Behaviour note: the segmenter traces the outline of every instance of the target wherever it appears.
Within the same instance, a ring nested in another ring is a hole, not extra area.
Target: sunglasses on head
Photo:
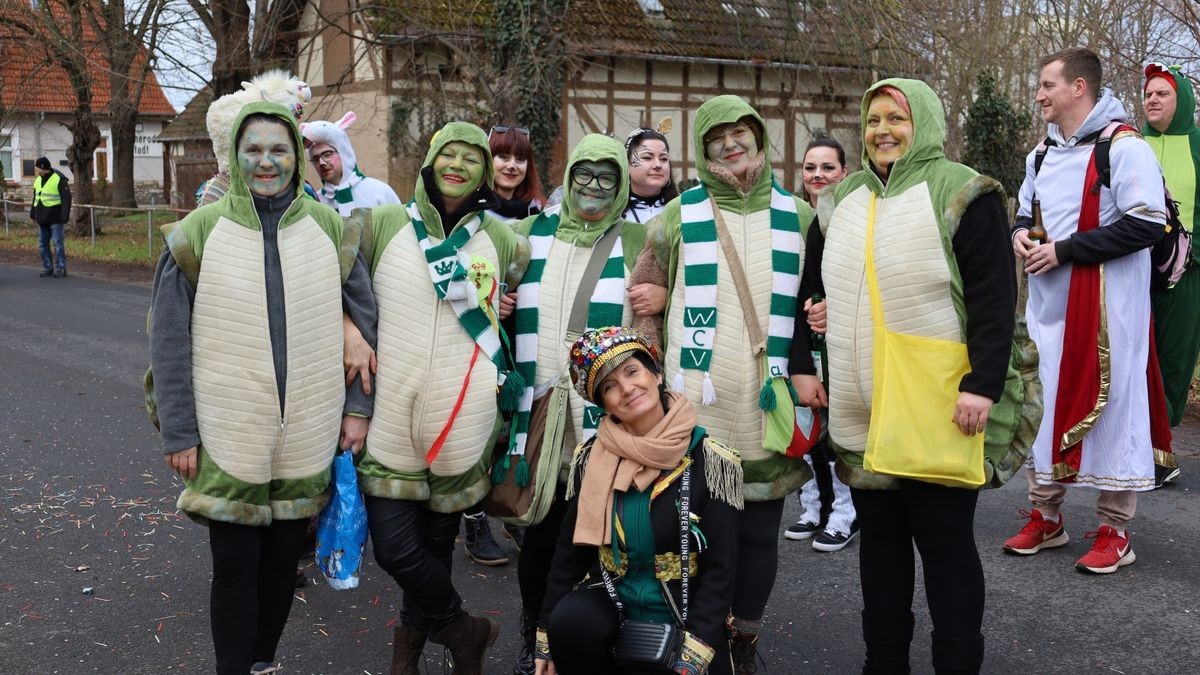
[[[515,130],[525,136],[529,136],[529,129],[527,128],[516,126],[496,125],[491,127],[488,136],[489,141],[493,134],[504,134],[511,130]]]
[[[620,179],[618,175],[610,173],[594,173],[587,169],[582,167],[576,167],[571,172],[571,176],[572,180],[577,186],[584,187],[596,182],[601,189],[608,190],[615,188]]]

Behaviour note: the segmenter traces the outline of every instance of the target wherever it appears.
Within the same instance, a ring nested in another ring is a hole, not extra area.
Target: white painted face
[[[739,180],[744,180],[760,153],[753,130],[743,121],[716,126],[704,135],[703,140],[707,159],[728,170]]]

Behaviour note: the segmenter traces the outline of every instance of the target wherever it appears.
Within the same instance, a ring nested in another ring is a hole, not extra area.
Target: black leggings
[[[761,620],[774,585],[778,566],[778,552],[779,530],[784,507],[784,497],[761,502],[746,501],[739,519],[739,544],[732,612],[735,618],[753,621]]]
[[[423,502],[389,499],[364,495],[368,516],[368,524],[375,558],[380,567],[393,577],[403,591],[401,624],[418,630],[431,631],[447,625],[461,613],[462,600],[452,584],[451,569],[455,538],[458,533],[461,512],[439,513],[428,510]]]
[[[880,645],[903,646],[903,659],[907,661],[907,643],[911,641],[915,564],[913,542],[920,553],[935,642],[979,641],[984,607],[984,576],[974,539],[973,524],[978,495],[975,490],[946,487],[917,481],[902,480],[899,490],[865,490],[852,488],[852,495],[861,528],[859,548],[861,585],[864,605],[863,620],[869,663],[873,651],[881,655]]]
[[[522,602],[522,611],[536,618],[540,614],[544,600],[548,577],[567,508],[565,496],[565,484],[561,483],[556,488],[554,500],[544,519],[537,524],[525,528],[523,540],[518,559],[518,579]]]
[[[255,662],[272,662],[291,607],[295,588],[296,568],[305,541],[308,519],[296,520],[275,520],[267,527],[260,527],[210,521],[208,530],[213,569],[211,592],[211,627],[216,657],[216,670],[219,675],[246,675]]]

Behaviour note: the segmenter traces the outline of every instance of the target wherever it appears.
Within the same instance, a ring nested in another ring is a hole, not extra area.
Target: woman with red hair
[[[498,125],[491,128],[488,139],[493,158],[495,181],[493,190],[500,199],[501,205],[491,214],[503,221],[517,220],[540,213],[545,201],[535,163],[534,152],[527,128],[510,125]]]
[[[913,632],[914,544],[920,554],[932,627],[932,666],[936,673],[978,673],[983,663],[984,576],[973,532],[978,485],[951,487],[920,472],[885,470],[872,461],[913,447],[896,443],[896,437],[911,439],[916,426],[928,450],[978,443],[984,447],[983,473],[996,486],[1021,466],[992,437],[1013,438],[1013,386],[1021,393],[1019,376],[1010,367],[1015,321],[1016,284],[1002,189],[998,182],[944,157],[945,116],[939,99],[924,82],[891,78],[869,87],[862,102],[863,168],[836,185],[833,216],[809,231],[800,299],[822,291],[827,301],[829,441],[838,456],[837,474],[850,486],[860,525],[860,570],[866,655],[863,673],[907,673]],[[901,361],[913,358],[912,347],[888,341],[884,330],[927,342],[955,343],[955,370],[921,392],[921,416],[886,416],[878,409],[891,382],[882,355],[904,349]],[[810,361],[792,380],[802,405],[822,405],[826,395]],[[808,328],[800,310],[792,356],[808,362]]]

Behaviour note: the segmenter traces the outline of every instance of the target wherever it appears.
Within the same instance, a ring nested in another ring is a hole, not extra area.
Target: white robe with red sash
[[[1071,484],[1107,490],[1149,490],[1155,486],[1147,385],[1150,306],[1149,290],[1150,258],[1146,249],[1102,263],[1099,297],[1102,307],[1099,339],[1101,375],[1108,378],[1107,400],[1092,423],[1085,423],[1076,472],[1065,476],[1060,452],[1056,452],[1055,411],[1058,402],[1089,390],[1079,372],[1060,372],[1068,323],[1066,319],[1074,264],[1063,265],[1042,276],[1030,276],[1027,321],[1040,355],[1039,373],[1044,389],[1045,413],[1029,460],[1040,484],[1062,479]],[[1029,217],[1035,192],[1040,202],[1044,225],[1052,242],[1067,239],[1079,229],[1085,178],[1094,145],[1076,145],[1077,141],[1104,128],[1109,122],[1127,117],[1120,103],[1106,92],[1073,138],[1064,139],[1058,125],[1049,125],[1049,135],[1058,145],[1048,149],[1040,173],[1034,174],[1034,152],[1027,159],[1025,180],[1021,188],[1019,215]],[[1099,223],[1102,228],[1130,214],[1152,222],[1162,222],[1165,208],[1160,168],[1149,146],[1135,135],[1118,136],[1110,148],[1111,188],[1102,188],[1099,197]]]

